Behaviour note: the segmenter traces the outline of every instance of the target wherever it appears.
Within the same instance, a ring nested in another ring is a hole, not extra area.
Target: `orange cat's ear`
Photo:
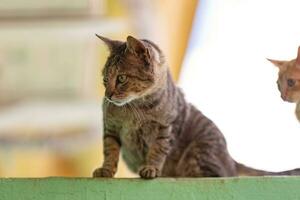
[[[296,61],[296,66],[300,68],[300,47],[299,45],[298,50]]]
[[[100,39],[106,44],[110,51],[114,51],[112,50],[114,49],[122,44],[122,42],[114,40],[112,40],[108,38],[101,36],[97,34],[95,35]]]
[[[270,59],[267,58],[268,62],[269,61],[276,66],[276,67],[281,68],[285,65],[283,64],[287,61],[283,61]]]

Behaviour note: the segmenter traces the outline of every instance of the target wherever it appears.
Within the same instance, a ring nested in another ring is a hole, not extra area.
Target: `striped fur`
[[[122,96],[120,101],[130,95],[138,97],[121,106],[115,105],[114,101],[106,97],[103,104],[104,134],[104,151],[105,159],[102,167],[95,170],[93,177],[113,177],[116,171],[120,148],[122,150],[122,155],[129,168],[134,172],[139,173],[142,178],[167,177],[223,177],[243,175],[259,175],[270,174],[268,172],[252,169],[235,162],[228,153],[225,138],[214,123],[192,105],[186,101],[182,92],[173,82],[162,53],[156,45],[147,40],[132,41],[124,43],[112,50],[104,69],[104,76],[106,80],[106,95],[113,93]],[[132,83],[124,90],[119,90],[115,84],[117,73],[126,73],[130,76],[136,76],[140,78],[128,78]],[[300,173],[298,169],[292,172]],[[140,90],[134,87],[143,88]],[[129,42],[137,42],[132,44]]]

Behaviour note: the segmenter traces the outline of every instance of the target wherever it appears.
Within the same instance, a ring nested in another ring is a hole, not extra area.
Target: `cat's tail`
[[[238,174],[238,176],[278,176],[291,175],[291,176],[295,175],[300,175],[300,168],[296,168],[296,169],[279,172],[271,172],[255,169],[236,162],[236,166]]]

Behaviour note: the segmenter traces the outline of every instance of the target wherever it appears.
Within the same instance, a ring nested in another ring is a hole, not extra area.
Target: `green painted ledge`
[[[218,200],[275,200],[300,200],[300,177],[246,177],[244,178],[183,178],[179,179],[163,178],[152,180],[130,179],[103,179],[81,178],[60,178],[24,179],[14,178],[0,179],[0,200],[80,200],[172,200]]]

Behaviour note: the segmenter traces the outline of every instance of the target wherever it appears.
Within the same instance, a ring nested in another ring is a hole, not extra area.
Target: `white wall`
[[[300,167],[300,125],[294,114],[295,105],[282,101],[276,85],[277,71],[265,58],[290,59],[296,57],[297,48],[300,43],[300,1],[294,0],[216,0],[212,1],[202,0],[200,3],[188,52],[186,56],[179,84],[185,91],[187,99],[194,104],[217,124],[227,139],[229,151],[236,160],[253,167],[275,171],[284,170],[291,168]]]

